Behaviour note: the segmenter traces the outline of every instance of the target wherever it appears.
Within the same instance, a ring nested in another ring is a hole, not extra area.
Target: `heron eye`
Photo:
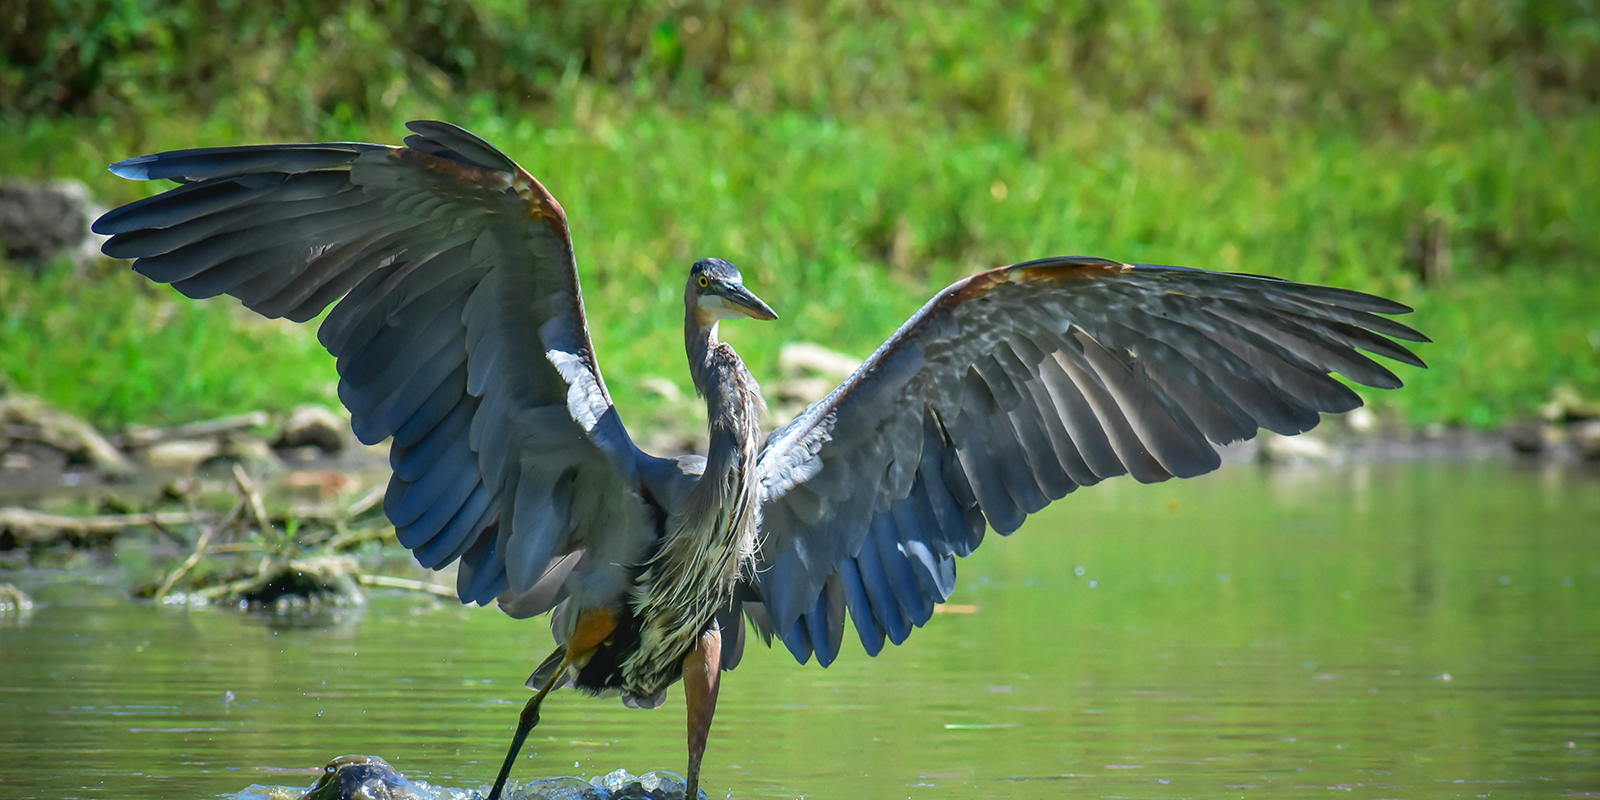
[[[707,288],[710,282],[707,276],[701,275],[698,280],[699,286],[702,288]]]

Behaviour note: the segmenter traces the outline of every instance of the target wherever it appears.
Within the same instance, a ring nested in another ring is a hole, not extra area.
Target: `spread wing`
[[[1015,531],[1027,515],[1078,488],[1125,473],[1144,483],[1203,474],[1220,466],[1216,444],[1252,438],[1259,427],[1289,435],[1314,428],[1321,412],[1346,412],[1362,402],[1329,372],[1372,387],[1398,388],[1402,381],[1359,349],[1419,367],[1424,363],[1392,339],[1426,342],[1424,335],[1378,314],[1405,314],[1410,308],[1368,294],[1260,277],[1071,257],[1041,260],[977,274],[945,289],[908,321],[844,384],[770,437],[757,468],[763,487],[763,541],[751,589],[761,602],[745,606],[755,621],[776,633],[803,664],[813,651],[826,666],[839,652],[846,609],[869,655],[878,653],[886,637],[899,644],[953,589],[955,556],[966,556],[981,542],[986,523],[1004,535]]]
[[[460,558],[458,592],[462,601],[485,604],[503,593],[519,617],[543,612],[564,597],[583,553],[612,550],[596,562],[621,563],[650,536],[645,506],[620,508],[615,499],[637,493],[641,472],[660,472],[661,464],[636,450],[616,416],[591,349],[565,212],[542,185],[500,151],[464,129],[440,122],[413,122],[404,148],[358,143],[244,146],[177,151],[135,158],[112,165],[114,174],[136,180],[172,179],[181,186],[109,212],[93,228],[112,237],[103,247],[108,256],[137,259],[134,270],[197,299],[227,293],[264,316],[307,322],[337,300],[317,334],[337,360],[340,397],[351,413],[355,435],[369,445],[393,436],[385,511],[422,566],[440,568]]]

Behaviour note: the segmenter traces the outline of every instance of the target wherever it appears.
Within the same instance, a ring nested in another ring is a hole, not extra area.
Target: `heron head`
[[[745,287],[739,270],[728,261],[716,257],[696,261],[691,269],[686,289],[686,303],[698,323],[703,326],[714,324],[717,320],[747,317],[762,320],[774,320],[778,316],[766,303]]]

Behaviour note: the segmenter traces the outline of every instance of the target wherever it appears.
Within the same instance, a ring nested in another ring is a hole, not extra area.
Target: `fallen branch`
[[[129,474],[135,472],[132,463],[90,424],[61,410],[53,408],[38,398],[25,395],[12,395],[0,399],[0,422],[7,421],[13,423],[6,428],[6,435],[15,438],[31,438],[69,453],[82,451],[96,467],[108,473]],[[37,428],[37,434],[23,434],[23,427]]]
[[[103,515],[82,517],[44,513],[17,507],[0,508],[0,531],[8,531],[21,543],[47,542],[59,537],[62,532],[80,535],[103,534],[117,534],[132,526],[149,526],[157,528],[200,523],[207,515],[195,512],[159,512],[135,514]]]
[[[236,484],[243,496],[248,502],[255,522],[264,539],[277,539],[276,531],[269,523],[263,501],[253,482],[240,465],[235,464],[231,470]]]
[[[351,530],[336,535],[328,540],[323,546],[325,550],[332,552],[344,550],[366,541],[393,539],[396,535],[393,527],[385,525],[380,527]]]
[[[250,428],[265,427],[272,419],[264,410],[249,413],[184,424],[167,428],[147,428],[133,425],[119,436],[113,437],[124,448],[140,448],[171,440],[208,437],[223,433]]]
[[[456,591],[448,587],[424,581],[381,575],[363,573],[356,576],[360,583],[367,585],[416,591],[429,593],[443,597],[456,598]]]
[[[203,556],[213,537],[234,523],[249,503],[249,497],[243,497],[218,524],[205,527],[193,551],[180,566],[171,572],[154,595],[157,601],[163,600],[170,592],[177,581],[197,564]]]
[[[381,483],[371,489],[349,506],[347,513],[348,519],[357,517],[381,504],[385,497],[388,487],[386,483]]]

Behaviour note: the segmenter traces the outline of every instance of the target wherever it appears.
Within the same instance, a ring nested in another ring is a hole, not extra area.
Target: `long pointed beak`
[[[759,320],[768,321],[778,319],[778,314],[753,293],[741,285],[728,285],[721,294],[728,305],[742,312],[749,317]]]

